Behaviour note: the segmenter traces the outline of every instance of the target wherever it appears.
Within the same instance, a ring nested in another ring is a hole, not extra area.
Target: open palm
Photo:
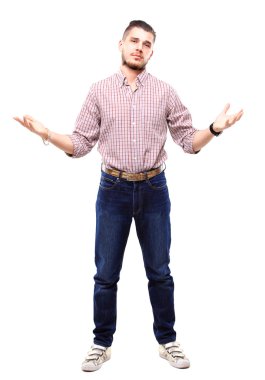
[[[214,129],[216,132],[220,132],[232,126],[235,122],[239,121],[243,114],[243,110],[242,109],[237,113],[230,115],[228,115],[226,114],[230,107],[230,104],[226,104],[223,110],[217,117],[214,123]]]
[[[15,120],[32,132],[42,137],[46,135],[44,134],[47,134],[47,130],[45,126],[39,121],[33,118],[32,116],[28,115],[24,115],[22,119],[18,117],[13,117],[14,121]]]

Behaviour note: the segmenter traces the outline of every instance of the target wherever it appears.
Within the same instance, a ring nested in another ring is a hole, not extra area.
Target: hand
[[[223,111],[219,114],[214,123],[213,126],[214,131],[218,132],[222,132],[223,130],[228,128],[232,126],[235,122],[239,121],[243,114],[243,110],[241,109],[238,113],[231,115],[226,115],[226,113],[230,107],[230,104],[226,104],[226,105]]]
[[[33,118],[32,116],[28,115],[24,115],[23,118],[23,120],[18,117],[13,117],[13,119],[17,121],[22,125],[32,132],[35,133],[44,139],[47,139],[48,131],[46,127],[40,122]]]

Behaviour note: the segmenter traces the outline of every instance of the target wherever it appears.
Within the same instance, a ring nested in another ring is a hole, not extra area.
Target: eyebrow
[[[135,39],[135,40],[139,41],[139,38],[131,36],[131,39]],[[142,42],[147,43],[145,42],[149,43],[151,45],[153,44],[148,40],[146,40]]]

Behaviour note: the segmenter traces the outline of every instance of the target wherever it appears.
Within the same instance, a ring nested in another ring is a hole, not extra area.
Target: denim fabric
[[[117,178],[102,171],[96,205],[96,227],[95,260],[97,272],[94,278],[95,282],[94,293],[94,320],[95,324],[94,335],[94,343],[107,347],[111,346],[116,328],[116,315],[117,283],[119,279],[123,258],[132,220],[135,220],[137,234],[142,251],[146,274],[148,279],[148,289],[154,317],[153,330],[158,343],[163,344],[176,340],[176,334],[173,328],[175,320],[174,303],[174,284],[169,267],[170,257],[169,253],[171,240],[170,217],[170,202],[165,173],[163,172],[153,178],[137,182],[132,182]]]

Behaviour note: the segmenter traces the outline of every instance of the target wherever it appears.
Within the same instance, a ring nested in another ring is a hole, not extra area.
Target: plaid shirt
[[[192,127],[192,121],[190,113],[180,100],[174,89],[168,84],[156,78],[145,70],[138,75],[136,81],[137,89],[133,92],[121,70],[113,75],[92,85],[76,121],[74,133],[70,137],[74,147],[73,155],[67,155],[77,158],[89,153],[98,141],[98,150],[101,154],[103,163],[110,168],[114,168],[131,173],[143,172],[159,166],[165,162],[167,155],[164,149],[168,128],[175,143],[179,144],[186,153],[194,153],[192,146],[193,137],[196,129]]]

